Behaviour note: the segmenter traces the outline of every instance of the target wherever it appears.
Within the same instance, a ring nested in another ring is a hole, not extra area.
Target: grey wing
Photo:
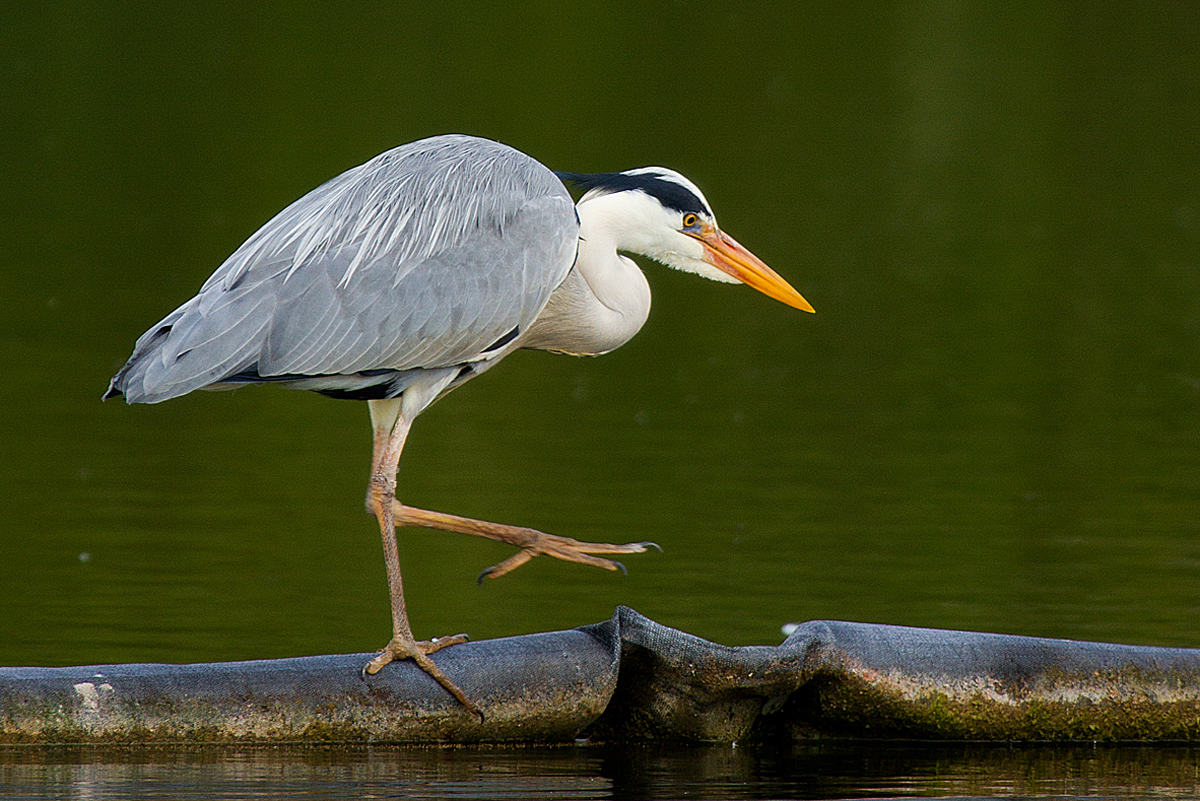
[[[115,376],[105,397],[123,395],[131,402],[157,402],[204,387],[247,381],[289,381],[304,388],[351,393],[365,386],[391,382],[388,393],[397,394],[406,374],[466,365],[500,356],[504,345],[526,329],[570,270],[577,242],[578,225],[570,195],[552,172],[528,156],[498,143],[462,136],[440,136],[396,148],[329,181],[289,206],[251,237],[207,280],[197,295],[140,337],[127,365]]]

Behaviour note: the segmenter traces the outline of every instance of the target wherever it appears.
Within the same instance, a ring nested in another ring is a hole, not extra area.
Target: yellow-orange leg
[[[520,551],[502,562],[486,569],[479,576],[480,583],[485,578],[497,578],[514,570],[539,555],[547,555],[566,561],[575,562],[605,569],[626,571],[622,563],[593,555],[598,554],[616,555],[643,552],[650,548],[662,551],[656,543],[646,541],[621,545],[583,542],[571,538],[548,534],[534,529],[490,522],[406,506],[393,500],[393,518],[397,526],[412,526],[436,529],[483,537],[518,547]]]
[[[370,483],[369,504],[379,523],[387,570],[393,621],[393,636],[383,650],[364,667],[365,674],[374,674],[394,660],[411,659],[461,703],[468,710],[482,719],[482,715],[478,709],[428,656],[444,647],[466,642],[469,638],[463,634],[426,641],[416,641],[412,634],[406,611],[395,530],[394,508],[396,477],[399,459],[411,422],[401,414],[393,425],[384,443],[377,426],[375,455]]]
[[[399,449],[393,455],[388,448],[397,439],[396,432],[400,431],[399,443],[401,448],[411,422],[401,412],[397,401],[375,401],[371,407],[374,432],[372,476],[390,477],[393,522],[397,526],[410,526],[442,530],[484,537],[520,548],[519,552],[499,563],[482,571],[478,579],[498,578],[514,570],[540,554],[605,569],[626,571],[622,563],[593,555],[640,553],[652,548],[661,552],[661,546],[649,541],[621,545],[584,542],[570,538],[545,533],[531,528],[495,523],[407,506],[395,499],[395,475],[398,467]],[[372,491],[367,500],[367,511],[379,517],[374,505],[373,493],[376,481],[372,478]],[[397,460],[387,468],[382,466],[385,458]],[[388,537],[384,534],[385,552],[388,547]],[[399,571],[397,566],[395,582],[399,585]],[[390,547],[396,548],[393,539]],[[403,611],[402,596],[399,602]]]
[[[366,508],[378,519],[385,553],[393,618],[393,639],[363,670],[372,675],[394,660],[411,658],[469,710],[483,718],[479,711],[430,659],[429,655],[444,647],[469,641],[466,633],[425,641],[415,642],[407,616],[395,532],[396,526],[411,526],[443,530],[483,537],[521,548],[516,554],[482,572],[478,579],[501,577],[541,554],[610,570],[626,571],[621,563],[600,556],[643,552],[650,548],[662,551],[658,545],[648,541],[621,545],[585,542],[541,532],[534,529],[495,523],[406,506],[395,499],[396,477],[400,457],[411,423],[411,416],[404,414],[400,399],[370,402],[374,433],[372,469]]]

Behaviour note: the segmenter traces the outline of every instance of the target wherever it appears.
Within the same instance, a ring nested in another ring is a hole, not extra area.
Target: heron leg
[[[520,551],[507,559],[483,571],[479,578],[497,578],[514,570],[539,555],[547,555],[566,561],[575,562],[605,569],[626,571],[621,563],[594,555],[640,553],[652,548],[662,551],[657,544],[647,541],[621,545],[583,542],[571,538],[548,534],[531,528],[500,524],[406,506],[393,499],[392,517],[397,525],[430,528],[483,537],[518,547]]]
[[[394,508],[396,477],[399,458],[412,421],[399,414],[385,440],[381,437],[377,427],[372,472],[369,487],[369,502],[380,526],[388,578],[393,621],[393,635],[387,646],[364,667],[364,674],[374,674],[394,660],[411,659],[472,713],[483,718],[478,709],[432,660],[429,655],[447,646],[463,643],[469,639],[465,633],[426,641],[416,641],[412,634],[405,604],[395,529]]]

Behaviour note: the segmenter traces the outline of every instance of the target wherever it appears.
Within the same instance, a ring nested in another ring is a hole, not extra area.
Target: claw
[[[660,553],[664,553],[663,548],[656,543],[651,541],[644,541],[636,544],[645,548],[652,548],[656,550]]]

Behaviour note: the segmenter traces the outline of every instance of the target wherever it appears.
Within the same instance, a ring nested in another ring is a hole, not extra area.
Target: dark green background
[[[598,171],[664,163],[703,187],[723,226],[797,286],[818,310],[806,316],[755,293],[646,265],[656,304],[645,330],[621,351],[592,361],[524,352],[429,410],[417,423],[400,474],[400,496],[415,505],[537,527],[587,540],[657,540],[666,552],[627,558],[628,577],[542,560],[478,589],[474,576],[510,552],[494,544],[438,532],[400,532],[410,612],[419,637],[464,631],[483,638],[594,623],[625,603],[657,620],[727,644],[777,642],[782,622],[832,618],[1152,644],[1199,645],[1200,590],[1200,16],[1194,4],[1007,3],[995,11],[959,3],[852,3],[788,12],[769,4],[637,3],[383,5],[168,4],[16,5],[3,12],[0,183],[0,486],[0,665],[219,660],[371,650],[384,644],[390,624],[377,526],[361,511],[371,444],[364,405],[269,388],[198,394],[150,408],[98,400],[142,331],[192,294],[221,260],[276,211],[317,184],[395,144],[451,130],[504,140],[559,170]]]

